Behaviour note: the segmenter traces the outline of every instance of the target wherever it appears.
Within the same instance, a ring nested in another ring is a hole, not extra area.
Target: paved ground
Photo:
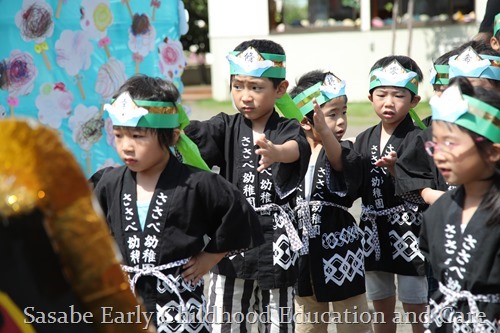
[[[183,103],[187,104],[192,110],[191,118],[198,120],[205,120],[214,115],[213,111],[200,109],[196,107],[195,101],[199,99],[211,98],[210,86],[196,86],[194,87],[186,87],[182,95]],[[349,126],[346,132],[346,137],[354,137],[368,126]],[[357,200],[353,205],[353,206],[350,210],[351,214],[359,221],[360,207],[360,200]],[[397,333],[410,333],[412,332],[410,323],[403,325],[398,325]],[[404,313],[400,302],[398,301],[396,305],[396,312],[402,315]],[[333,324],[329,329],[329,333],[335,333],[337,332]],[[205,277],[206,284],[205,285],[207,289],[208,283],[207,277]],[[252,333],[257,332],[257,330],[253,328]]]

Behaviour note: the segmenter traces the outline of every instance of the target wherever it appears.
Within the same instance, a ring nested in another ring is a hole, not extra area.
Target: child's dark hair
[[[138,74],[129,78],[118,90],[114,95],[113,98],[117,98],[121,94],[125,92],[129,93],[132,99],[152,101],[173,102],[177,102],[180,96],[176,87],[170,82],[157,77],[150,77],[142,74]],[[145,128],[146,131],[157,135],[159,143],[162,147],[167,148],[173,145],[174,136],[173,135],[173,129],[167,128],[161,128],[157,129],[153,128]]]
[[[419,83],[423,81],[423,76],[422,72],[420,68],[414,60],[409,57],[400,55],[390,55],[392,56],[387,56],[380,59],[374,63],[370,70],[370,74],[374,70],[378,68],[382,68],[388,65],[396,59],[405,69],[415,72],[417,75],[417,79]],[[412,100],[416,94],[410,91]],[[369,91],[370,95],[373,93],[374,88]]]
[[[495,165],[493,177],[493,182],[492,186],[485,196],[482,203],[484,209],[491,212],[491,217],[487,224],[488,226],[500,224],[500,200],[498,200],[500,196],[500,161],[497,161]],[[500,110],[500,96],[498,92],[486,89],[482,87],[474,87],[466,77],[457,77],[450,80],[450,85],[456,83],[458,84],[463,94],[473,97],[494,107]],[[467,133],[474,141],[479,153],[484,160],[486,160],[491,152],[493,143],[489,140],[476,133],[462,127],[459,128]]]
[[[319,82],[323,82],[328,72],[321,70],[314,70],[309,72],[308,72],[301,76],[297,81],[295,87],[290,90],[289,94],[291,98],[295,98],[299,94],[318,83]],[[310,123],[314,125],[313,117],[314,111],[311,111],[304,116],[309,120]],[[343,96],[345,99],[346,104],[347,102],[347,96]]]
[[[265,39],[254,39],[252,40],[244,41],[235,47],[234,51],[241,51],[239,52],[245,51],[248,47],[252,47],[260,53],[267,53],[274,54],[285,55],[285,51],[281,45],[273,41]],[[269,78],[272,82],[274,88],[277,88],[281,82],[285,80],[284,78]]]
[[[449,58],[453,56],[455,56],[459,54],[468,47],[470,46],[474,48],[479,47],[479,41],[472,40],[462,44],[455,48],[439,56],[433,63],[436,65],[448,65],[449,63]]]
[[[490,44],[482,40],[472,40],[466,42],[451,50],[443,54],[437,58],[434,62],[435,65],[448,65],[450,57],[455,56],[463,52],[466,48],[471,47],[479,54],[495,55],[495,53],[499,53],[492,48],[491,48]]]

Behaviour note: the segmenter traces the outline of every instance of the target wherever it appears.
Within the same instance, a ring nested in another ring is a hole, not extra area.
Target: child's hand
[[[378,160],[375,162],[375,166],[382,167],[387,167],[391,175],[395,176],[394,168],[397,158],[397,154],[395,151],[391,151],[390,153],[382,157]]]
[[[275,145],[270,141],[266,139],[265,134],[261,134],[261,135],[255,142],[260,148],[255,151],[256,155],[261,155],[259,162],[259,166],[257,169],[258,173],[266,169],[271,165],[279,160],[279,151]]]
[[[204,275],[224,257],[226,253],[214,253],[202,252],[197,255],[192,257],[183,267],[184,271],[183,270],[182,276],[187,284],[190,282],[195,285],[202,279]]]
[[[320,134],[320,136],[323,131],[332,131],[327,127],[326,123],[325,118],[320,106],[317,102],[315,98],[312,100],[314,107],[314,113],[313,117],[314,121],[314,129]]]

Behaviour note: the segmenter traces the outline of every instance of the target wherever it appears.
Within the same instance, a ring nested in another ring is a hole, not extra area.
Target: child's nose
[[[251,90],[247,89],[244,89],[243,92],[242,99],[246,101],[252,100],[252,94]]]
[[[132,140],[128,138],[123,138],[121,144],[122,142],[122,150],[125,151],[133,151],[134,149],[133,140]]]
[[[393,105],[394,103],[394,97],[390,96],[387,96],[385,101],[387,105]]]

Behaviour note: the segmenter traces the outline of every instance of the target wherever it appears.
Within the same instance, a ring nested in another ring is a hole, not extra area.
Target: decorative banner
[[[181,93],[183,89],[181,78],[186,62],[179,38],[188,31],[183,2],[178,0],[30,0],[3,1],[0,17],[2,40],[0,47],[0,118],[11,117],[31,117],[59,131],[63,140],[76,157],[86,174],[90,175],[102,167],[122,164],[113,147],[112,126],[108,116],[103,111],[102,107],[127,78],[138,73],[161,77],[173,81]]]

